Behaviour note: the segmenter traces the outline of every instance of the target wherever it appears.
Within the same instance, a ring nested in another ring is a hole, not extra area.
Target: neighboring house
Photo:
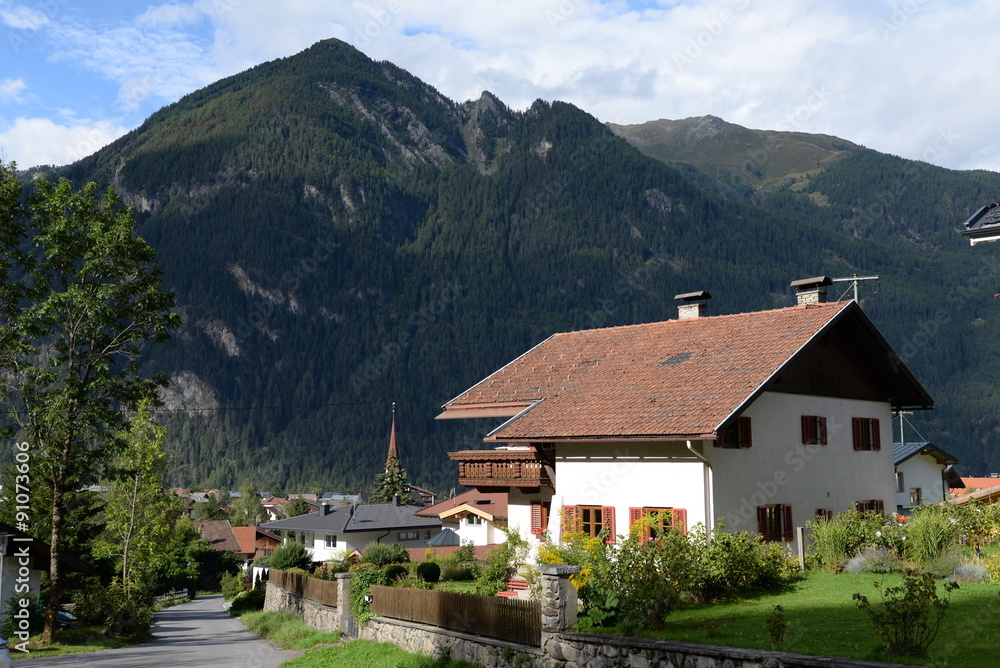
[[[422,547],[440,531],[442,524],[439,518],[420,517],[416,514],[422,507],[400,504],[398,497],[394,502],[378,504],[322,505],[318,512],[262,524],[261,528],[270,532],[285,532],[286,536],[303,543],[312,555],[313,561],[320,562],[339,558],[355,550],[362,550],[369,542],[397,543],[407,547]]]
[[[981,242],[991,242],[1000,239],[1000,204],[994,202],[988,205],[983,206],[970,216],[963,224],[963,229],[959,231],[961,235],[967,238],[972,246]]]
[[[952,496],[947,502],[961,505],[973,502],[991,504],[1000,502],[1000,477],[995,476],[984,478],[974,478],[966,477],[961,479],[966,488],[962,489],[952,489]]]
[[[27,593],[22,589],[17,588],[27,585],[29,592],[36,594],[40,592],[42,574],[49,574],[51,554],[49,545],[28,535],[9,525],[0,522],[0,545],[4,546],[0,552],[0,615],[9,612],[7,605],[14,595]],[[89,564],[70,555],[61,554],[60,561],[63,572],[88,572],[90,568]]]
[[[281,537],[263,530],[258,527],[252,526],[250,527],[233,527],[232,531],[240,545],[240,553],[251,555],[248,560],[252,561],[263,557],[270,556],[281,543]]]
[[[699,523],[712,530],[721,517],[727,529],[756,531],[767,540],[794,543],[794,528],[815,517],[856,507],[881,511],[894,507],[893,465],[890,444],[892,411],[933,408],[933,401],[854,301],[826,303],[825,290],[829,277],[793,282],[799,290],[797,306],[758,312],[717,316],[706,316],[707,292],[684,294],[678,320],[555,334],[444,405],[440,418],[489,418],[504,420],[483,439],[498,449],[455,452],[448,455],[458,463],[460,484],[484,491],[509,491],[508,521],[536,546],[544,531],[557,541],[564,526],[596,535],[606,529],[612,541],[640,517],[653,516],[684,531]]]
[[[506,536],[501,529],[506,526],[507,516],[507,492],[483,492],[473,489],[442,502],[419,510],[416,514],[421,517],[440,517],[443,530],[449,529],[455,533],[459,543],[468,541],[475,545],[494,545],[505,542]]]
[[[913,508],[929,503],[938,503],[948,498],[948,489],[962,484],[952,465],[962,463],[957,458],[929,442],[893,443],[896,492],[896,512],[906,514]]]
[[[228,520],[207,520],[193,523],[194,528],[199,531],[201,537],[208,542],[212,550],[223,552],[232,552],[239,562],[246,563],[254,558],[255,548],[253,544],[242,545],[238,539],[231,524]]]

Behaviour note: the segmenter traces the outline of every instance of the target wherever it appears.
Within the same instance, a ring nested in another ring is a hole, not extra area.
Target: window
[[[868,450],[873,451],[877,451],[881,450],[879,419],[875,418],[864,418],[852,417],[853,441],[853,446],[856,451]]]
[[[921,505],[922,501],[922,488],[911,488],[909,493],[911,506],[917,506]]]
[[[868,500],[857,501],[855,505],[857,510],[862,513],[869,512],[884,514],[884,501],[879,499],[874,499]]]
[[[901,493],[905,491],[904,478],[904,473],[901,471],[896,471],[895,477],[896,479],[896,492]]]
[[[822,445],[827,445],[827,424],[826,417],[821,416],[801,415],[802,441],[803,445],[817,444]]]
[[[792,513],[792,506],[783,504],[773,504],[757,507],[757,530],[764,541],[773,542],[781,541],[788,542],[792,541],[794,536]]]
[[[815,514],[816,519],[832,520],[834,516],[834,511],[831,509],[818,508],[820,509],[816,509]]]
[[[397,540],[401,542],[404,541],[408,541],[417,540],[419,537],[419,531],[402,531],[398,533]]]
[[[537,535],[542,534],[547,528],[549,520],[550,502],[532,501],[530,510],[531,514],[531,533]]]
[[[605,543],[615,543],[614,507],[606,506],[563,506],[563,532],[572,531],[579,531],[595,537],[606,531]]]
[[[644,518],[655,517],[655,521],[645,537],[649,540],[655,540],[659,533],[671,528],[675,528],[682,533],[686,533],[687,523],[685,509],[675,508],[649,507],[631,507],[629,511],[629,526],[630,530],[635,523]]]
[[[470,514],[466,516],[466,521],[468,525],[483,525],[483,518],[475,515]]]
[[[736,420],[728,427],[720,431],[715,442],[716,447],[720,447],[728,449],[748,448],[752,446],[751,418],[747,416],[742,416]]]
[[[325,548],[337,548],[337,536],[335,535],[327,534],[325,537]]]

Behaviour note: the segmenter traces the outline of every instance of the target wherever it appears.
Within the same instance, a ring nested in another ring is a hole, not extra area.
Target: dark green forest
[[[445,452],[478,447],[494,421],[435,421],[440,405],[554,332],[675,318],[674,294],[710,290],[712,314],[773,308],[794,303],[790,281],[811,276],[880,275],[879,283],[864,286],[862,305],[938,403],[933,415],[909,418],[925,437],[962,458],[966,474],[1000,469],[995,369],[1000,346],[989,333],[1000,325],[1000,248],[970,247],[955,231],[972,211],[995,198],[1000,174],[956,172],[848,146],[845,157],[803,180],[759,191],[693,168],[668,164],[644,155],[589,114],[567,103],[538,101],[525,111],[513,111],[487,92],[477,101],[456,104],[394,64],[373,61],[343,42],[330,39],[290,58],[269,62],[184,97],[108,147],[48,176],[113,186],[137,212],[140,234],[158,250],[166,287],[176,293],[183,324],[170,343],[151,351],[145,368],[175,380],[161,412],[176,485],[235,488],[245,478],[268,491],[369,490],[385,464],[392,402],[396,402],[401,458],[412,483],[444,492],[456,485],[457,473]]]

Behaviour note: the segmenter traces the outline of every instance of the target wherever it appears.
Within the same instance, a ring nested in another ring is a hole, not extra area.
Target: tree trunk
[[[45,620],[42,638],[43,645],[51,645],[54,641],[54,635],[57,628],[62,586],[59,554],[61,547],[62,499],[61,480],[57,483],[54,479],[53,484],[52,531],[50,539],[50,590],[45,612]]]

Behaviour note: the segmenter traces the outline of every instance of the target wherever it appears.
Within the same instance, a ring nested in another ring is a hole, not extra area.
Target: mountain
[[[998,347],[985,335],[998,323],[994,266],[954,234],[959,222],[996,192],[998,174],[952,172],[883,155],[840,141],[782,137],[770,165],[782,164],[788,146],[826,166],[815,171],[767,166],[775,185],[764,191],[707,169],[648,157],[586,112],[566,103],[539,101],[517,112],[486,91],[478,100],[456,103],[392,63],[373,61],[344,42],[329,39],[291,57],[263,64],[188,95],[101,151],[51,175],[113,185],[137,211],[140,232],[159,252],[166,287],[176,292],[183,325],[170,343],[150,352],[149,369],[168,373],[172,381],[162,414],[177,485],[232,487],[247,477],[264,490],[368,489],[385,464],[392,402],[396,402],[401,460],[412,483],[445,492],[457,482],[447,451],[479,447],[490,422],[434,421],[440,405],[554,332],[675,318],[674,294],[708,289],[714,314],[763,309],[794,303],[788,283],[807,276],[881,275],[879,292],[862,303],[943,409],[920,426],[977,472],[1000,468],[991,386]],[[695,124],[682,135],[714,144]],[[744,136],[723,122],[713,137]]]

